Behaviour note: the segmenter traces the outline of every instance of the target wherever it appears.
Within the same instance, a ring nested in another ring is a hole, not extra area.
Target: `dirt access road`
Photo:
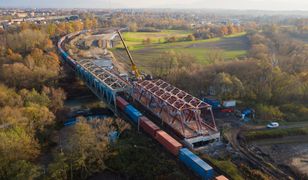
[[[287,174],[282,171],[274,166],[274,165],[270,163],[265,161],[262,157],[256,156],[256,154],[247,148],[245,144],[243,144],[241,140],[239,135],[241,131],[246,130],[247,130],[247,127],[243,126],[239,128],[233,128],[227,133],[225,133],[225,135],[228,140],[234,149],[234,150],[238,152],[242,158],[246,160],[256,168],[260,169],[261,170],[268,175],[273,179],[293,179]]]
[[[239,126],[238,122],[233,122],[232,127],[229,131],[225,133],[225,136],[232,146],[234,150],[240,153],[241,157],[247,160],[253,165],[272,177],[274,179],[293,179],[290,174],[288,174],[277,167],[276,163],[280,164],[283,163],[287,164],[291,164],[299,169],[299,171],[305,172],[307,170],[308,166],[307,162],[304,160],[308,158],[308,150],[306,153],[307,144],[300,144],[294,145],[295,141],[294,140],[298,141],[300,140],[302,141],[297,143],[306,143],[306,137],[289,137],[281,138],[273,140],[259,140],[258,142],[250,144],[246,144],[244,140],[240,136],[241,131],[254,130],[263,130],[268,129],[264,126],[259,126],[247,125]],[[280,129],[308,127],[308,122],[296,122],[292,123],[288,123],[287,125],[282,125],[279,127]],[[265,158],[261,156],[265,154],[271,158]],[[256,149],[260,151],[262,149],[261,155],[257,155],[261,152],[255,152]],[[267,147],[268,144],[265,143],[269,141],[271,146]],[[290,161],[286,162],[286,158],[287,156]],[[268,159],[275,160],[270,162]],[[291,141],[292,144],[286,144]],[[265,147],[260,149],[261,146]]]

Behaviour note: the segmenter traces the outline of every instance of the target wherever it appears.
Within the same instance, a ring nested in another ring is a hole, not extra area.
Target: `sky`
[[[244,10],[248,9],[267,10],[308,10],[308,0],[0,0],[0,7],[20,7],[43,8],[186,8],[194,8],[217,9],[239,9]]]

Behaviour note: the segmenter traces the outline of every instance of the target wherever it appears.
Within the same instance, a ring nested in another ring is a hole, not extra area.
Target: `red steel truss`
[[[210,135],[212,131],[217,132],[217,129],[211,107],[210,105],[191,95],[177,88],[162,80],[159,79],[155,80],[147,80],[139,81],[134,83],[133,98],[139,102],[153,113],[157,115],[162,121],[162,123],[165,123],[172,127],[178,134],[185,138],[189,138],[196,137],[202,135]]]

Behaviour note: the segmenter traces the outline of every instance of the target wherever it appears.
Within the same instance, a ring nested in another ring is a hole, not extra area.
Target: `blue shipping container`
[[[129,106],[126,106],[125,111],[126,114],[131,118],[133,122],[137,124],[139,119],[139,117],[143,116],[142,115],[139,111],[132,106],[131,105],[127,105]]]
[[[213,178],[214,172],[213,173],[213,168],[197,156],[189,150],[186,148],[182,148],[179,153],[179,158],[186,166],[192,170],[198,175],[202,177],[202,179],[207,180]]]
[[[216,99],[212,98],[205,97],[204,99],[203,97],[203,101],[212,106],[213,109],[217,109],[221,107],[220,101]]]
[[[68,60],[67,59],[68,54],[65,52],[62,53],[62,57],[64,60]]]

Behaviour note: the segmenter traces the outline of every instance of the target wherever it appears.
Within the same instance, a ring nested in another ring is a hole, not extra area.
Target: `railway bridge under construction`
[[[75,71],[78,76],[99,99],[105,102],[108,107],[117,115],[121,116],[125,115],[132,124],[142,128],[148,134],[159,142],[168,151],[179,158],[179,160],[192,170],[203,179],[212,179],[214,175],[214,169],[188,149],[195,150],[202,147],[208,143],[219,139],[220,134],[216,126],[212,110],[210,105],[160,79],[152,80],[144,80],[140,79],[134,80],[129,80],[121,77],[119,73],[115,70],[101,67],[90,60],[77,60],[72,58],[64,49],[64,44],[79,35],[89,31],[81,31],[62,37],[59,41],[57,46],[65,64],[67,64]],[[173,132],[166,132],[149,119],[146,116],[156,116],[160,121],[163,127]],[[139,112],[133,105],[139,102]],[[143,114],[140,112],[146,112],[149,114]],[[175,136],[170,136],[169,133]]]
[[[87,33],[85,31],[75,33],[62,37],[58,43],[58,48],[63,58],[76,72],[79,78],[83,80],[91,91],[101,100],[105,102],[109,108],[117,114],[118,111],[116,103],[116,96],[124,96],[129,98],[142,104],[143,110],[152,113],[160,119],[162,125],[170,127],[175,135],[189,148],[194,149],[202,146],[219,139],[220,134],[216,126],[214,117],[211,106],[197,98],[178,88],[160,79],[150,80],[139,80],[131,82],[124,79],[114,70],[107,69],[99,66],[90,60],[75,60],[64,51],[63,44],[68,41],[83,33]],[[109,37],[115,38],[117,33]]]

